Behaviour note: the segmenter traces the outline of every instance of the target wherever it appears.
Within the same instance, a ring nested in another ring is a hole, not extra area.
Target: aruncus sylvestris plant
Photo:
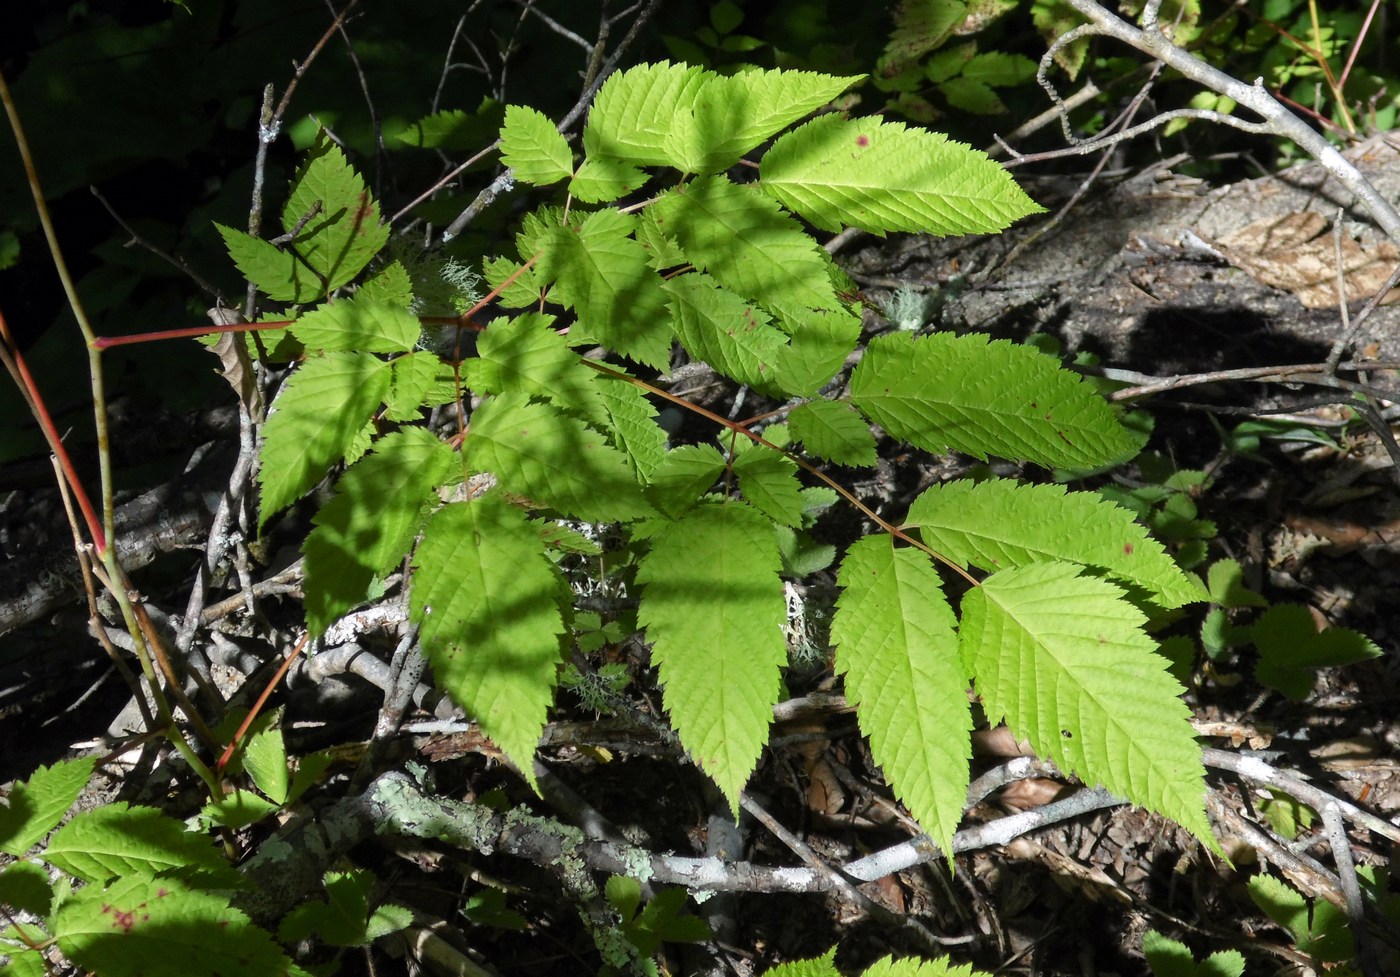
[[[304,545],[307,624],[314,636],[367,597],[374,582],[411,557],[411,614],[438,681],[480,724],[527,778],[572,632],[572,593],[557,563],[563,551],[592,545],[558,530],[558,519],[616,524],[637,556],[630,587],[664,690],[664,705],[683,745],[734,806],[764,747],[786,657],[784,579],[813,572],[790,559],[820,473],[816,465],[873,466],[876,426],[914,447],[1087,471],[1131,458],[1138,444],[1091,386],[1036,350],[978,335],[884,335],[865,345],[844,397],[826,391],[862,338],[853,288],[802,226],[943,234],[994,233],[1040,209],[986,156],[936,134],[895,123],[829,114],[790,128],[860,79],[763,70],[730,77],[664,63],[616,74],[601,89],[583,131],[581,157],[539,112],[511,106],[502,133],[504,159],[518,182],[563,191],[522,220],[514,252],[483,263],[501,306],[521,311],[482,330],[475,354],[458,363],[421,349],[411,278],[398,261],[383,262],[350,296],[331,294],[357,277],[386,243],[375,203],[333,147],[320,146],[299,176],[285,215],[289,231],[319,201],[290,252],[224,228],[237,265],[270,299],[305,307],[288,331],[305,353],[272,407],[261,455],[262,522],[305,494],[339,462],[350,462]],[[1171,818],[1213,845],[1203,808],[1203,769],[1178,686],[1143,627],[1149,615],[1205,596],[1127,512],[1092,494],[997,479],[946,483],[926,491],[897,525],[860,506],[879,528],[839,555],[839,596],[831,626],[836,668],[894,791],[945,849],[960,819],[969,776],[972,684],[990,721],[1002,720],[1065,770]],[[632,374],[668,368],[677,342],[692,359],[787,405],[786,425],[764,429],[707,415],[722,428],[719,443],[672,446],[657,421],[657,390]],[[457,402],[478,404],[449,443],[415,423],[425,408]],[[749,183],[728,172],[773,137]]]

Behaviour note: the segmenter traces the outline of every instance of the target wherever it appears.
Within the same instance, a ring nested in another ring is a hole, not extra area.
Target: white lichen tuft
[[[932,297],[906,284],[899,286],[883,305],[882,311],[886,318],[900,331],[917,331],[929,323],[933,305]]]

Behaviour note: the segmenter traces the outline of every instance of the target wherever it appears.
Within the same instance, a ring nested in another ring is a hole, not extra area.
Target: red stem
[[[182,328],[114,337],[97,337],[93,344],[94,349],[103,350],[117,346],[159,341],[169,339],[196,337],[215,333],[230,332],[245,332],[286,328],[295,320],[280,320],[258,323],[246,323]]]
[[[105,556],[107,544],[102,525],[80,480],[26,362],[9,330],[4,315],[0,312],[0,335],[6,347],[7,353],[30,408],[41,428],[52,452],[56,457],[86,522],[99,558]]]

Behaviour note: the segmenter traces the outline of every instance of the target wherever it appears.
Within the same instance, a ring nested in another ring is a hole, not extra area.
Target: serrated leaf
[[[689,260],[676,241],[662,230],[657,221],[656,216],[650,208],[640,214],[635,233],[635,237],[648,253],[649,264],[654,268],[661,270],[673,268],[688,264]]]
[[[224,241],[231,258],[244,277],[274,301],[301,304],[313,302],[325,294],[324,284],[289,251],[283,250],[262,239],[254,237],[242,231],[216,223],[216,227]]]
[[[4,964],[3,977],[48,977],[50,964],[44,954],[38,950],[29,948],[28,943],[33,942],[35,938],[46,939],[46,934],[37,930],[33,925],[27,924],[22,928],[13,925],[0,929],[0,951],[9,958]]]
[[[369,300],[358,296],[327,302],[297,320],[289,329],[308,349],[378,353],[406,352],[413,349],[421,332],[420,321],[405,307]]]
[[[78,814],[53,836],[43,855],[44,860],[85,881],[99,883],[125,876],[151,876],[170,869],[191,867],[207,872],[228,872],[228,864],[209,838],[186,830],[183,824],[150,807],[130,807],[124,802],[115,802]]]
[[[1253,625],[1252,638],[1260,652],[1260,660],[1256,668],[1256,678],[1262,683],[1280,691],[1294,701],[1302,701],[1310,693],[1316,678],[1316,669],[1351,664],[1381,655],[1380,649],[1361,633],[1345,628],[1327,628],[1319,632],[1309,608],[1298,604],[1279,604],[1268,608]]]
[[[773,366],[787,342],[787,336],[769,324],[769,316],[752,302],[725,288],[709,275],[693,273],[678,276],[662,286],[670,299],[669,306],[676,336],[692,358],[708,363],[717,371],[742,384],[770,390],[776,386]]]
[[[1006,106],[990,85],[978,79],[967,77],[957,77],[938,85],[939,91],[951,106],[966,112],[982,115],[1000,114],[1007,111]]]
[[[986,972],[973,970],[970,964],[956,965],[943,958],[930,959],[885,957],[877,961],[864,971],[861,977],[990,977]]]
[[[789,413],[788,420],[794,434],[810,454],[837,464],[856,467],[873,466],[877,460],[875,439],[867,423],[849,404],[824,400],[815,400],[797,407]]]
[[[726,466],[725,457],[712,445],[686,445],[665,452],[662,462],[653,472],[645,495],[658,510],[674,518],[697,503],[702,495],[710,489]]]
[[[755,187],[736,185],[722,176],[712,176],[667,192],[652,205],[659,228],[677,241],[696,268],[713,276],[720,284],[775,309],[790,310],[804,309],[839,310],[841,306],[816,243],[793,218]]]
[[[280,708],[261,716],[251,735],[247,736],[242,747],[242,765],[260,791],[278,806],[287,803],[290,784],[290,774],[285,744],[279,724],[283,713]]]
[[[584,130],[583,141],[588,156],[625,159],[639,165],[671,165],[686,172],[703,174],[721,171],[779,131],[823,105],[860,78],[844,78],[799,71],[755,70],[728,77],[694,67],[663,63],[640,66],[613,74],[599,90]]]
[[[1269,602],[1259,594],[1244,586],[1242,568],[1238,562],[1232,559],[1220,559],[1211,564],[1207,572],[1207,588],[1212,602],[1226,608],[1267,607]]]
[[[1198,964],[1187,946],[1151,929],[1143,934],[1143,953],[1155,977],[1242,977],[1245,966],[1244,957],[1235,950],[1215,952]]]
[[[657,422],[658,412],[640,388],[626,381],[600,374],[596,388],[602,400],[607,420],[605,430],[611,442],[627,459],[641,482],[648,482],[666,455],[667,435]]]
[[[781,525],[796,527],[802,525],[803,503],[800,483],[797,477],[797,466],[785,456],[771,449],[756,447],[739,454],[733,461],[733,470],[738,479],[740,491],[753,507]]]
[[[1098,784],[1140,806],[1171,818],[1213,849],[1218,849],[1204,811],[1204,769],[1179,684],[1167,673],[1167,664],[1142,629],[1145,619],[1114,584],[1080,575],[1080,568],[1066,563],[1039,563],[996,572],[963,598],[960,638],[963,660],[972,672],[990,722],[1005,718],[1015,734],[1029,740],[1036,752],[1089,783]]]
[[[229,906],[227,899],[168,877],[157,879],[139,876],[120,879],[105,889],[95,884],[79,890],[60,905],[53,921],[58,944],[69,959],[89,971],[108,977],[183,977],[194,974],[218,974],[222,977],[268,977],[290,973],[293,966],[265,931],[253,925],[243,913]]]
[[[431,517],[417,551],[411,595],[411,611],[438,685],[481,723],[483,729],[534,786],[533,757],[552,700],[561,653],[560,636],[565,630],[559,602],[566,598],[539,533],[522,512],[491,494],[471,502],[449,505]]]
[[[478,356],[464,363],[467,383],[476,393],[499,393],[516,389],[538,398],[547,398],[561,408],[572,410],[601,428],[606,427],[607,416],[598,387],[599,373],[584,364],[565,338],[553,329],[554,316],[526,313],[511,319],[497,318],[478,340]]]
[[[234,788],[231,792],[205,804],[200,813],[212,823],[231,830],[239,830],[273,815],[280,809],[280,805],[269,800],[249,789]]]
[[[1035,76],[1036,62],[1022,55],[993,51],[976,54],[971,58],[963,71],[964,77],[972,78],[995,87],[1011,87],[1025,83]]]
[[[966,17],[966,4],[960,0],[902,0],[895,13],[895,27],[877,64],[878,76],[888,77],[898,72],[901,67],[942,45]]]
[[[472,472],[493,472],[505,490],[545,503],[566,515],[595,522],[628,521],[649,515],[651,511],[625,457],[608,443],[605,437],[579,420],[543,404],[530,402],[523,393],[513,391],[486,400],[473,415],[464,451]]]
[[[975,334],[959,336],[942,333],[916,338],[897,333],[872,340],[851,377],[851,398],[857,407],[893,437],[937,453],[951,448],[984,460],[991,454],[1053,467],[1088,469],[1114,463],[1135,450],[1137,443],[1090,384],[1033,349]]]
[[[786,660],[784,588],[779,574],[781,563],[771,524],[751,508],[733,501],[698,505],[657,535],[637,568],[637,581],[644,587],[637,616],[653,645],[652,656],[664,686],[663,701],[682,743],[723,792],[737,817],[739,793],[754,769],[766,740],[779,687],[779,670]]]
[[[935,485],[920,495],[911,506],[904,526],[917,527],[924,543],[961,566],[972,565],[989,570],[1049,561],[1072,562],[1105,570],[1115,578],[1145,590],[1162,608],[1173,608],[1206,599],[1198,583],[1186,574],[1129,512],[1090,492],[1068,493],[1063,486],[1023,484],[1007,479],[991,479],[983,481],[957,480]]]
[[[513,170],[516,178],[524,182],[541,186],[552,184],[573,174],[572,155],[566,139],[542,113],[532,108],[510,104],[506,109],[500,137],[502,162]]]
[[[286,943],[295,943],[315,935],[332,946],[366,946],[379,935],[402,928],[405,922],[385,928],[388,918],[374,919],[380,911],[370,912],[370,896],[375,883],[373,872],[358,870],[350,872],[331,872],[325,876],[324,887],[327,899],[301,903],[279,925],[278,938]],[[382,907],[403,913],[401,907]],[[371,934],[371,923],[379,933]]]
[[[363,180],[349,165],[340,149],[322,136],[308,155],[296,177],[282,217],[284,231],[297,234],[289,246],[314,273],[324,295],[350,282],[387,243],[390,228],[380,222],[380,211]]]
[[[457,109],[445,110],[428,115],[406,126],[392,137],[409,146],[440,149],[447,151],[475,151],[494,140],[503,122],[505,105],[486,97],[474,114]]]
[[[304,495],[334,464],[344,458],[389,389],[390,373],[387,364],[369,354],[334,352],[307,360],[289,379],[274,402],[264,433],[259,480],[262,484],[259,524],[265,524],[274,513]]]
[[[393,260],[358,286],[354,297],[363,303],[389,305],[408,310],[413,301],[413,282],[400,260]]]
[[[425,407],[432,407],[457,400],[452,367],[442,362],[433,352],[420,351],[393,359],[391,363],[391,385],[385,401],[385,419],[397,422],[417,420]]]
[[[308,630],[316,637],[356,604],[365,600],[373,578],[385,575],[403,559],[420,527],[434,488],[445,479],[454,458],[452,450],[429,431],[412,427],[386,436],[378,442],[373,452],[347,470],[337,484],[335,496],[313,517],[315,526],[303,546],[305,603]]]
[[[942,582],[926,554],[912,548],[896,549],[890,536],[868,536],[852,544],[842,562],[837,584],[842,588],[831,627],[837,673],[844,674],[847,696],[855,706],[862,731],[870,737],[872,752],[895,792],[936,843],[947,853],[961,816],[969,779],[971,715],[966,693],[969,683],[959,660],[955,618],[942,593]]]
[[[647,253],[631,235],[637,218],[614,211],[600,211],[586,216],[578,230],[555,225],[542,239],[539,275],[556,281],[550,297],[573,309],[579,318],[574,330],[640,363],[663,369],[668,366],[672,335],[664,310],[666,300],[659,274],[649,265]]]
[[[760,187],[787,207],[820,228],[834,232],[850,225],[877,234],[899,231],[945,235],[999,232],[1021,217],[1044,211],[1015,184],[1008,172],[984,154],[938,133],[872,118],[850,119],[828,114],[778,138],[760,163]]]
[[[586,204],[608,203],[638,189],[647,182],[648,175],[628,161],[606,157],[586,157],[570,181],[569,192],[576,199]]]
[[[502,308],[513,309],[531,307],[539,302],[542,288],[534,266],[522,270],[522,263],[505,257],[487,258],[482,263],[483,276],[493,292],[498,292],[496,301]]]
[[[778,382],[782,389],[796,396],[811,397],[828,384],[845,363],[861,337],[861,318],[844,309],[839,311],[790,310],[779,316],[778,325],[790,335],[790,344],[779,351],[776,373]]]
[[[42,839],[56,826],[87,784],[96,763],[96,758],[80,758],[55,762],[50,766],[40,766],[24,781],[15,783],[4,805],[0,807],[0,850],[15,856],[21,856]]]

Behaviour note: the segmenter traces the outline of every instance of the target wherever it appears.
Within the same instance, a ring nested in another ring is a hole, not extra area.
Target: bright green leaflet
[[[368,300],[358,296],[327,302],[296,321],[289,329],[309,349],[387,353],[406,352],[413,349],[421,330],[418,319],[404,307],[382,302]]]
[[[372,414],[388,392],[390,372],[387,364],[369,354],[340,352],[308,359],[288,380],[273,405],[273,410],[265,427],[259,475],[262,486],[260,524],[311,489],[332,466],[345,457]]]
[[[1152,539],[1129,511],[1105,501],[1096,493],[1068,493],[1063,486],[1021,484],[1004,478],[983,481],[957,480],[930,487],[912,503],[903,528],[917,527],[922,540],[941,555],[963,566],[970,564],[989,570],[1055,560],[1078,563],[1107,570],[1113,577],[1143,589],[1161,607],[1171,608],[1206,599],[1198,583],[1183,573],[1158,542]]]
[[[657,535],[638,568],[637,579],[643,588],[638,617],[653,645],[652,657],[664,686],[663,701],[682,743],[720,788],[737,816],[738,796],[753,771],[767,736],[779,685],[779,673],[787,655],[783,631],[786,609],[777,543],[770,522],[746,505],[731,501],[700,504]]]
[[[872,751],[897,794],[935,842],[947,853],[961,817],[969,779],[972,719],[966,693],[969,684],[959,659],[955,617],[942,592],[942,581],[926,554],[912,548],[896,549],[892,537],[883,535],[863,537],[848,549],[837,580],[841,590],[830,632],[836,651],[836,672],[844,674],[847,696],[856,707],[862,731],[870,737]]]
[[[151,807],[130,807],[122,801],[83,812],[54,834],[43,856],[46,861],[85,881],[100,883],[127,876],[153,876],[164,871],[188,867],[227,875],[231,868],[207,836],[188,831],[182,823]]]
[[[780,137],[762,159],[759,185],[785,206],[824,230],[837,231],[848,225],[875,233],[902,231],[943,235],[999,232],[1021,217],[1044,211],[1017,186],[1005,169],[978,152],[941,134],[871,118],[852,120],[829,114]]]
[[[718,371],[739,383],[769,390],[776,389],[774,365],[787,345],[787,335],[769,324],[771,317],[754,303],[723,287],[712,276],[696,273],[677,276],[665,284],[664,289],[670,300],[669,305],[676,335],[686,350],[694,359],[708,363]]]
[[[837,310],[842,308],[816,243],[792,217],[755,187],[734,184],[722,176],[711,176],[666,193],[653,206],[658,224],[667,234],[673,236],[697,268],[710,274],[722,285],[742,295],[755,297],[771,308]]]
[[[387,573],[402,560],[420,526],[435,487],[444,481],[454,457],[451,449],[426,430],[413,428],[390,434],[376,443],[372,452],[347,470],[338,483],[335,497],[314,516],[315,527],[304,544],[305,574],[305,601],[308,629],[314,637],[366,597],[372,580]]]
[[[551,400],[559,407],[576,412],[603,430],[607,429],[608,414],[600,390],[601,375],[583,363],[578,353],[570,348],[567,340],[553,328],[554,317],[535,313],[525,313],[511,319],[496,319],[478,340],[478,355],[463,364],[465,382],[476,393],[499,393],[513,389]]]
[[[522,512],[493,493],[475,501],[449,505],[431,517],[415,557],[416,572],[411,589],[411,613],[439,685],[482,724],[483,729],[534,786],[533,757],[553,696],[561,653],[560,639],[565,630],[559,604],[568,598],[537,530]]]
[[[473,414],[465,451],[471,471],[494,473],[505,490],[548,504],[563,514],[594,522],[629,521],[648,514],[649,508],[625,456],[609,444],[606,437],[576,418],[531,400],[523,393],[515,391],[487,399]]]
[[[506,108],[504,124],[501,130],[501,144],[502,162],[512,169],[517,179],[536,185],[548,185],[570,176],[572,172],[572,153],[565,138],[543,114],[533,108],[511,105]]]
[[[867,467],[875,465],[877,460],[876,443],[868,425],[850,405],[833,401],[815,400],[795,408],[788,416],[794,436],[801,440],[809,454],[840,465]]]
[[[851,398],[857,407],[892,436],[929,451],[957,450],[983,460],[990,454],[1055,467],[1088,469],[1120,461],[1136,450],[1136,442],[1116,418],[1111,409],[1087,382],[1031,348],[974,334],[959,336],[942,333],[914,338],[901,333],[880,337],[871,342],[851,377]]]
[[[1035,750],[1064,769],[1179,823],[1213,849],[1218,849],[1204,812],[1204,769],[1178,682],[1170,677],[1165,659],[1155,653],[1155,643],[1142,630],[1144,615],[1124,599],[1120,589],[1105,581],[1082,576],[1080,566],[1051,562],[1001,570],[963,597],[960,637],[963,662],[975,677],[989,720],[995,724],[1003,715],[1013,731],[1029,740]]]
[[[96,763],[95,757],[55,762],[52,766],[41,766],[25,781],[15,783],[0,811],[0,850],[20,857],[53,829],[72,805],[90,778]]]
[[[251,924],[244,913],[229,907],[226,898],[191,887],[177,878],[136,876],[118,880],[105,888],[92,884],[77,891],[58,907],[54,920],[55,935],[65,955],[80,966],[105,977],[182,977],[192,974],[219,974],[223,977],[263,977],[288,973],[292,965],[266,932]]]

